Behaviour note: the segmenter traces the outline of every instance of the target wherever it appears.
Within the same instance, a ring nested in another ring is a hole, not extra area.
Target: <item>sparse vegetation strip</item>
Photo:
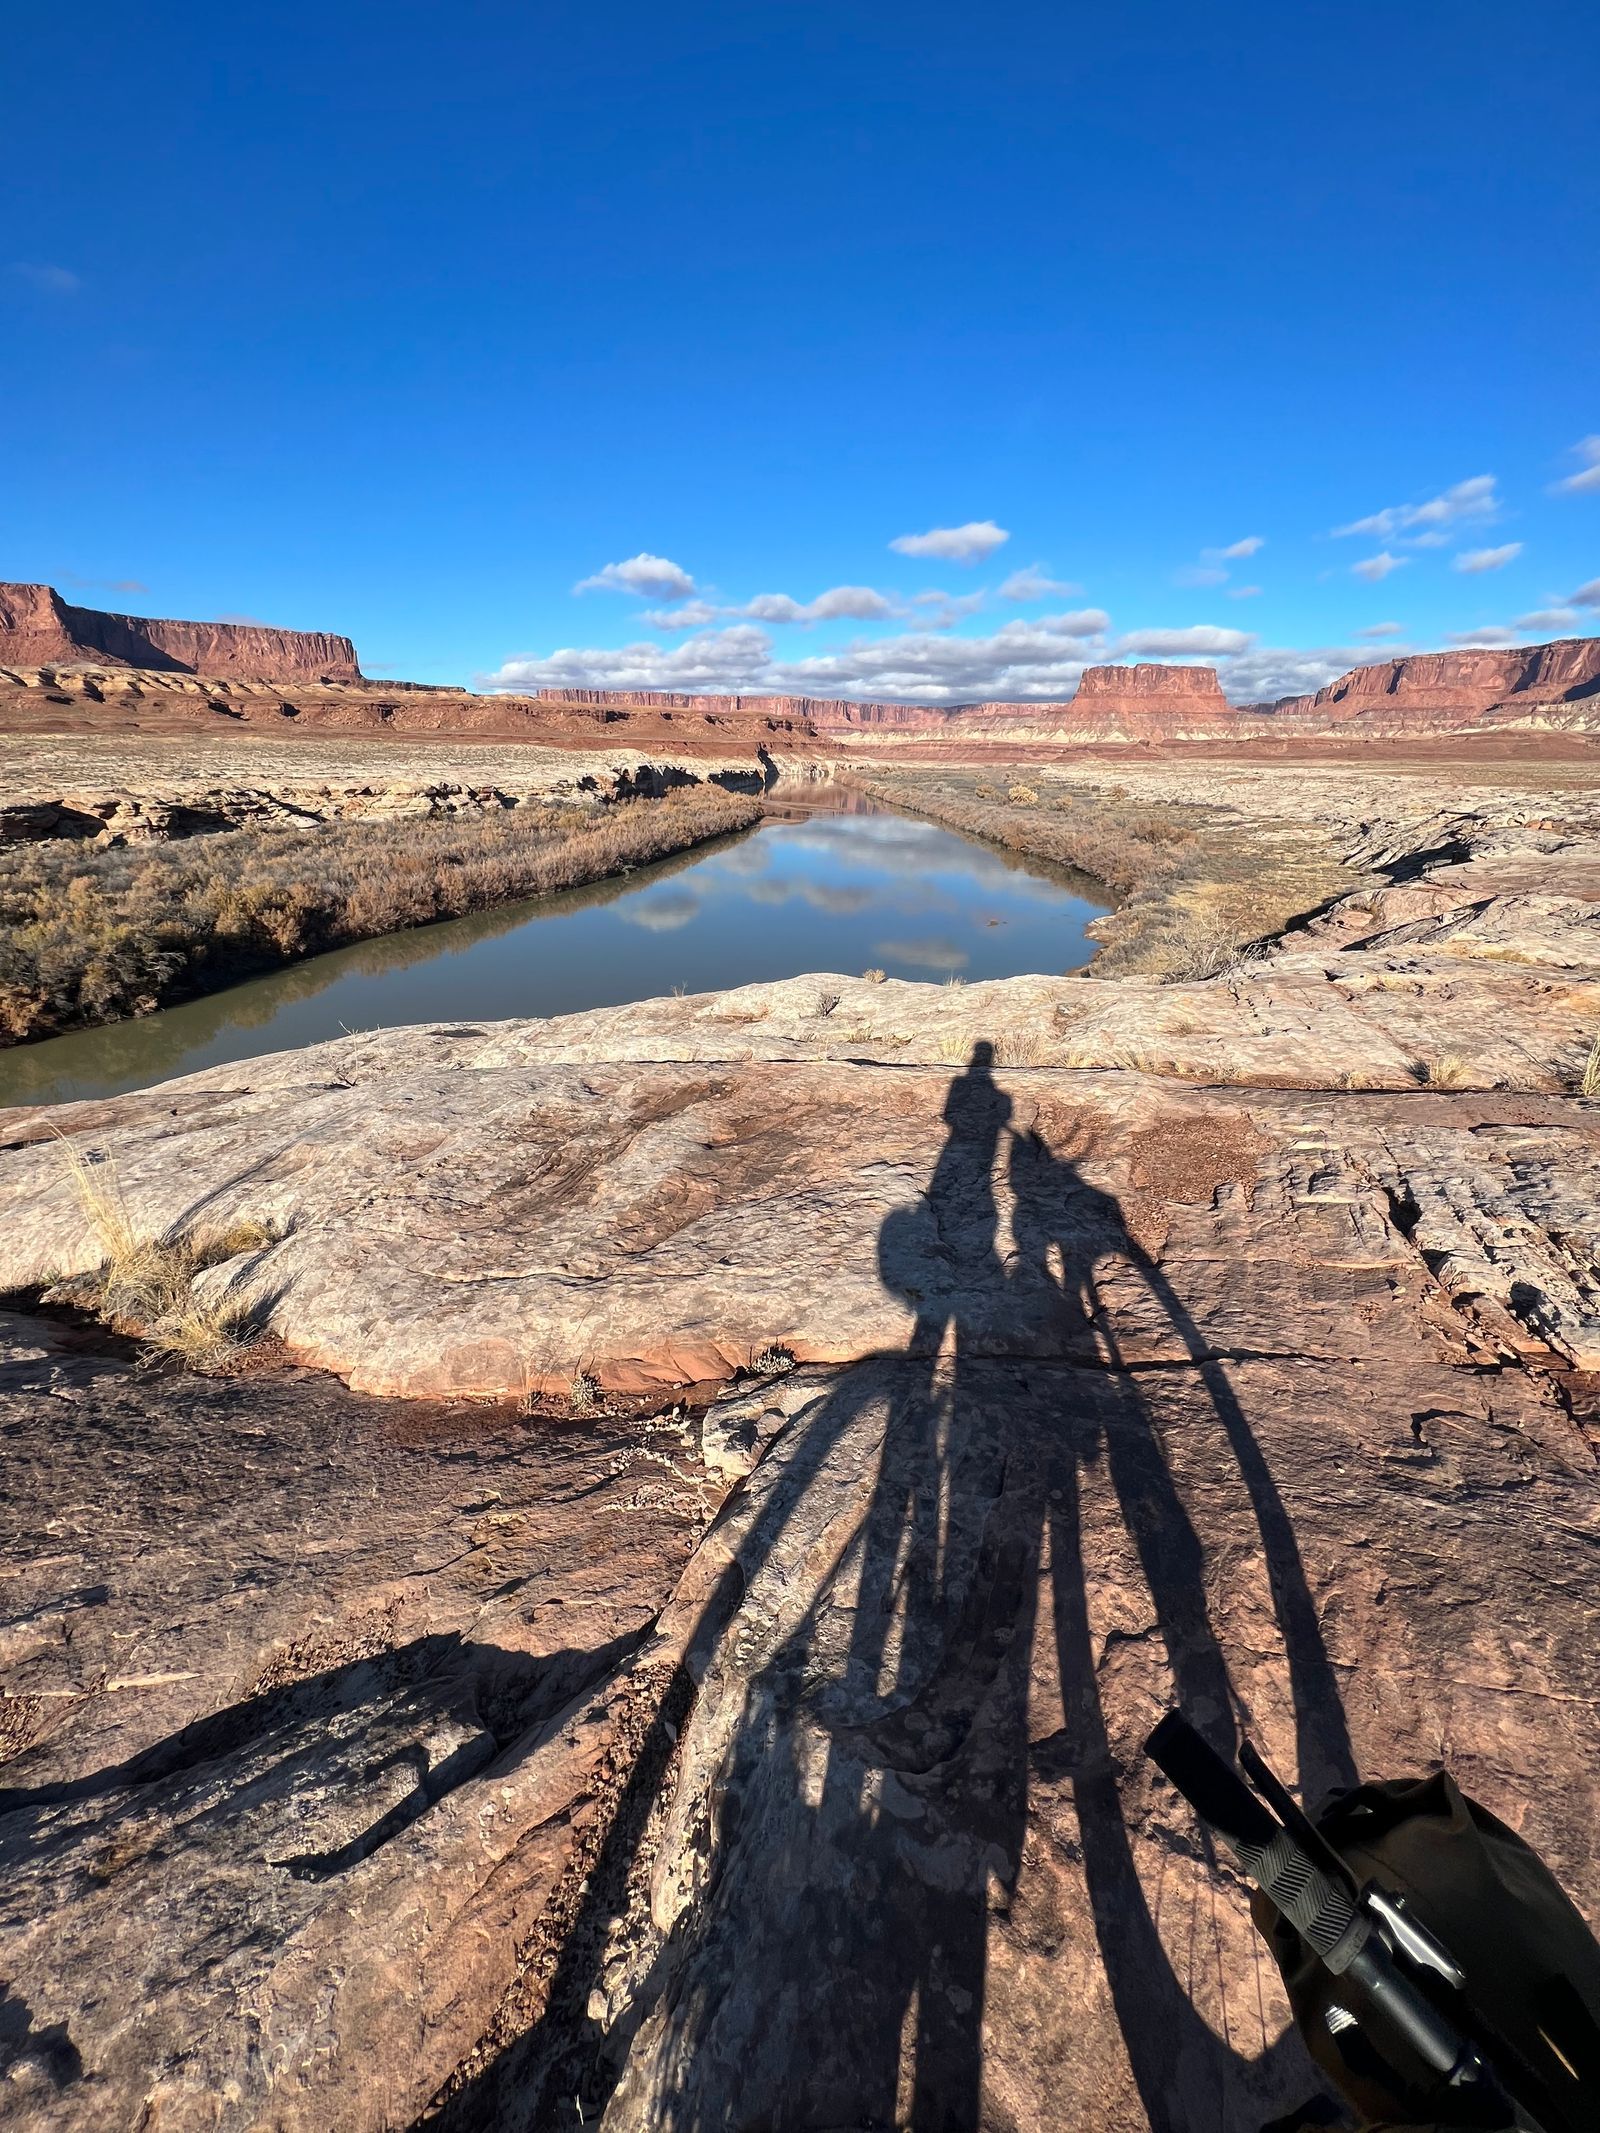
[[[1090,874],[1123,901],[1088,930],[1103,944],[1088,971],[1098,977],[1145,975],[1177,983],[1220,976],[1286,927],[1359,885],[1328,842],[1309,832],[1246,820],[1228,808],[1140,799],[1125,786],[1034,774],[1029,784],[994,771],[950,770],[902,771],[875,767],[848,780],[892,805],[1011,851]]]
[[[347,943],[597,881],[754,823],[762,809],[758,798],[697,785],[654,799],[618,803],[575,818],[569,809],[394,823],[341,822],[315,830],[244,830],[161,845],[87,852],[77,843],[49,842],[0,853],[0,1046],[142,1013]]]

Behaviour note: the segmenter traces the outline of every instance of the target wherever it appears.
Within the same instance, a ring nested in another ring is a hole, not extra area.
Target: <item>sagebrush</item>
[[[568,808],[521,808],[490,816],[330,824],[316,830],[244,829],[165,844],[87,851],[79,844],[55,840],[0,853],[0,1043],[15,1042],[142,1012],[347,943],[585,884],[749,825],[761,814],[759,798],[697,787],[580,813]]]

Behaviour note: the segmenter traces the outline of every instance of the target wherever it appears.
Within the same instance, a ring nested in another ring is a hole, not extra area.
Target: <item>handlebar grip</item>
[[[1234,1770],[1176,1710],[1165,1715],[1150,1734],[1144,1750],[1190,1804],[1202,1820],[1236,1844],[1263,1849],[1281,1834],[1279,1825]]]
[[[1241,1778],[1179,1713],[1171,1712],[1162,1719],[1146,1742],[1146,1751],[1193,1807],[1201,1819],[1227,1839],[1248,1874],[1331,1971],[1342,1972],[1370,1938],[1371,1924],[1344,1888],[1332,1881],[1248,1789]]]
[[[1251,1793],[1236,1771],[1175,1711],[1161,1719],[1144,1748],[1201,1818],[1230,1844],[1245,1871],[1333,1975],[1345,1974],[1389,2018],[1427,2065],[1450,2081],[1469,2065],[1480,2080],[1490,2077],[1470,2043],[1398,1966],[1368,1915]]]

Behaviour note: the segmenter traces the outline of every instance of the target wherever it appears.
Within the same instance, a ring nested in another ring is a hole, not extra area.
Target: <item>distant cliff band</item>
[[[595,722],[638,725],[628,714],[650,714],[671,732],[676,713],[711,727],[729,745],[766,738],[774,744],[859,737],[1005,744],[1233,739],[1347,733],[1352,738],[1532,727],[1587,734],[1600,731],[1600,636],[1530,646],[1412,654],[1353,669],[1316,692],[1267,704],[1230,705],[1214,667],[1147,663],[1087,667],[1071,699],[974,703],[948,707],[773,695],[693,695],[639,690],[547,689],[511,696],[485,696],[406,684],[366,684],[349,637],[239,623],[179,621],[110,614],[73,605],[47,584],[0,584],[0,669],[116,668],[304,687],[322,683],[407,691],[403,704],[372,704],[372,715],[400,730],[518,730],[565,745],[564,724],[577,717],[591,746]],[[348,707],[308,723],[363,723],[362,706]]]

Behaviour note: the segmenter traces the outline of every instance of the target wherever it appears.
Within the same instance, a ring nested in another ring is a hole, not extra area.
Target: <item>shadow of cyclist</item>
[[[1291,1524],[1233,1387],[1159,1267],[1128,1237],[1118,1204],[1036,1134],[1010,1132],[1012,1108],[981,1043],[944,1104],[945,1140],[921,1200],[888,1216],[879,1237],[879,1276],[914,1314],[906,1349],[853,1366],[792,1423],[756,1480],[765,1488],[706,1604],[670,1708],[673,1738],[704,1673],[696,1724],[719,1739],[696,1886],[615,2033],[593,2014],[596,1936],[581,1917],[558,1963],[543,2022],[456,2100],[443,2121],[455,2128],[554,2124],[557,2100],[593,2122],[635,2037],[617,2104],[621,2123],[698,2133],[717,2127],[970,2129],[984,2124],[984,2026],[995,1928],[1021,1883],[1032,1786],[1069,1794],[1096,1947],[1143,2115],[1157,2129],[1252,2127],[1308,2086],[1311,2071],[1292,2036],[1248,2058],[1217,2035],[1174,1970],[1140,1877],[1119,1783],[1119,1737],[1105,1701],[1090,1599],[1096,1570],[1085,1534],[1085,1475],[1103,1473],[1146,1589],[1172,1695],[1219,1746],[1232,1744],[1241,1702],[1207,1606],[1205,1549],[1168,1461],[1141,1374],[1123,1355],[1106,1275],[1136,1282],[1188,1361],[1260,1542],[1289,1675],[1305,1790],[1351,1776],[1344,1721]],[[590,1913],[622,1906],[667,1757],[666,1733],[641,1755],[637,1797],[625,1799],[589,1885]],[[727,1648],[735,1615],[763,1643],[753,1669]],[[1042,1638],[1062,1723],[1040,1710]],[[996,1181],[1003,1162],[1011,1203],[1007,1252]]]

